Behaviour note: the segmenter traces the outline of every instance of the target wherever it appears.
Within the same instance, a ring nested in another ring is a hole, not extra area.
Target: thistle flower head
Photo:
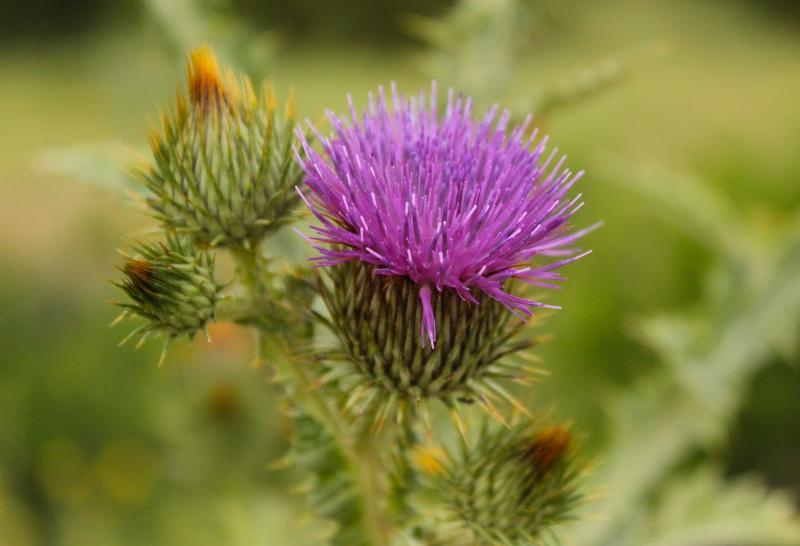
[[[438,331],[433,300],[436,293],[454,292],[462,301],[477,305],[484,294],[522,317],[530,315],[535,307],[553,307],[516,294],[508,288],[509,279],[518,279],[535,286],[553,288],[563,279],[556,269],[582,256],[571,245],[588,230],[574,231],[569,219],[581,207],[580,196],[570,197],[569,191],[582,174],[564,168],[564,158],[546,150],[547,138],[538,138],[538,131],[529,131],[530,119],[510,129],[510,113],[494,107],[478,122],[473,117],[471,100],[450,92],[444,112],[438,112],[434,84],[428,103],[423,93],[416,97],[403,97],[393,86],[390,100],[380,88],[377,100],[370,95],[369,108],[360,115],[352,104],[349,121],[329,114],[334,133],[330,139],[321,138],[324,152],[319,155],[304,141],[307,204],[319,221],[311,241],[321,254],[315,259],[320,266],[333,266],[357,260],[370,265],[375,275],[404,277],[413,281],[422,307],[420,341],[434,346]],[[556,258],[545,263],[538,260],[544,257]]]
[[[532,344],[514,339],[523,322],[508,321],[512,313],[526,317],[534,308],[550,306],[525,297],[510,281],[515,278],[535,286],[555,288],[562,279],[556,269],[582,256],[572,245],[586,230],[574,231],[569,220],[580,207],[580,196],[567,196],[580,175],[563,168],[563,159],[556,160],[556,151],[546,153],[546,141],[528,130],[530,119],[510,130],[510,115],[493,107],[479,122],[473,119],[471,100],[449,94],[444,113],[437,110],[435,84],[429,100],[423,94],[408,99],[393,89],[389,100],[380,89],[377,100],[371,96],[368,109],[359,115],[352,103],[349,121],[329,114],[334,133],[328,140],[317,134],[323,152],[316,152],[304,141],[306,185],[305,201],[319,222],[309,240],[320,253],[314,260],[328,271],[322,292],[331,317],[329,324],[341,341],[343,369],[331,371],[332,377],[345,377],[348,368],[358,385],[341,384],[349,392],[352,407],[359,407],[358,398],[383,400],[387,407],[403,400],[439,399],[452,406],[455,402],[476,401],[497,417],[493,401],[517,404],[497,379],[525,380],[530,369],[505,357]]]
[[[266,84],[258,95],[248,78],[221,69],[210,47],[204,46],[192,52],[187,68],[187,90],[179,94],[175,110],[163,116],[163,130],[151,136],[151,147],[155,163],[139,176],[153,195],[147,201],[154,214],[168,229],[188,234],[198,243],[211,246],[249,247],[288,221],[298,198],[292,189],[300,181],[301,171],[294,161],[292,150],[294,139],[294,108],[291,99],[283,115],[277,112],[277,103],[273,90]]]
[[[125,292],[131,301],[117,304],[125,310],[122,317],[130,315],[137,316],[145,320],[123,342],[135,335],[141,335],[140,343],[152,335],[158,334],[166,338],[167,343],[182,335],[190,337],[203,328],[213,319],[216,304],[223,286],[215,282],[213,275],[213,259],[209,253],[196,250],[194,246],[185,240],[170,234],[164,243],[152,244],[140,244],[135,247],[133,255],[125,257],[120,269],[124,278],[114,283]]]
[[[537,428],[533,423],[522,423],[509,428],[486,425],[472,444],[462,444],[461,450],[438,457],[436,465],[428,464],[436,472],[429,472],[427,478],[429,488],[441,510],[436,517],[464,532],[467,544],[491,545],[496,544],[523,545],[542,544],[553,535],[557,526],[570,519],[583,498],[580,491],[583,467],[578,464],[572,435],[566,427]]]

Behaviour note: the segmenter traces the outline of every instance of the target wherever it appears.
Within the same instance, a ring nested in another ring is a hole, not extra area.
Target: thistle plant
[[[222,70],[208,46],[190,55],[187,90],[152,141],[153,163],[140,177],[150,193],[146,203],[163,231],[164,242],[139,244],[122,264],[125,314],[142,320],[135,333],[191,337],[214,320],[231,320],[251,329],[258,340],[259,359],[270,362],[283,386],[297,436],[289,458],[310,473],[309,505],[316,515],[335,522],[329,544],[386,546],[397,544],[545,544],[554,537],[559,524],[573,517],[582,497],[580,456],[567,428],[542,424],[512,393],[511,381],[526,385],[541,371],[527,365],[535,340],[526,327],[535,311],[559,308],[531,290],[556,289],[565,281],[558,270],[588,254],[575,245],[594,226],[575,228],[573,218],[583,204],[572,188],[583,174],[565,168],[565,161],[531,125],[531,118],[511,128],[511,114],[496,107],[476,118],[471,100],[451,90],[441,108],[434,83],[430,95],[405,96],[393,86],[388,99],[381,88],[360,114],[351,99],[349,119],[329,113],[330,137],[309,124],[315,143],[294,123],[294,106],[278,117],[274,94],[267,90],[257,97],[248,79]],[[318,252],[309,265],[288,269],[262,245],[278,228],[291,222],[301,198],[316,221],[305,237]],[[219,284],[210,247],[231,255],[236,265],[234,278]],[[327,342],[320,325],[333,332]]]

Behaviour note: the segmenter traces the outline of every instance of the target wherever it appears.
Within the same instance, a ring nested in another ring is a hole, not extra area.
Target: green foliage
[[[705,300],[692,315],[663,316],[640,322],[636,330],[663,358],[665,366],[638,382],[633,390],[619,392],[610,403],[610,437],[594,482],[608,491],[593,507],[601,517],[579,522],[568,532],[574,542],[581,545],[749,543],[800,544],[797,516],[785,501],[759,503],[759,491],[728,485],[716,478],[717,495],[703,498],[710,506],[691,522],[696,528],[687,530],[681,515],[649,504],[666,487],[676,499],[698,485],[683,479],[678,467],[693,455],[720,444],[741,401],[747,382],[775,349],[795,345],[800,314],[800,264],[797,260],[799,238],[790,228],[782,238],[756,237],[757,232],[725,198],[695,176],[675,175],[653,166],[641,167],[605,160],[599,164],[601,176],[617,185],[633,189],[654,205],[655,212],[720,257]],[[511,86],[509,77],[519,53],[512,44],[533,27],[519,24],[526,2],[480,2],[459,2],[449,16],[425,21],[418,28],[435,49],[433,70],[461,88],[481,96],[507,93]],[[656,44],[623,57],[608,59],[561,82],[542,85],[519,99],[520,108],[543,115],[576,103],[623,80],[665,53],[665,45]],[[726,517],[737,517],[736,526],[725,522]],[[494,39],[498,46],[485,46]]]
[[[616,86],[666,54],[669,48],[666,43],[656,42],[630,51],[605,58],[573,71],[563,78],[555,81],[540,81],[532,88],[526,88],[521,96],[510,92],[516,83],[513,76],[522,70],[523,62],[538,45],[535,40],[546,23],[552,23],[558,11],[550,2],[526,0],[462,0],[455,3],[451,10],[437,17],[414,17],[409,20],[410,31],[429,45],[428,49],[422,56],[422,69],[434,78],[485,103],[506,99],[516,106],[512,109],[516,115],[530,113],[540,119],[559,109],[572,106]]]
[[[36,162],[38,168],[50,175],[65,175],[80,181],[91,184],[113,193],[117,193],[124,197],[136,196],[141,198],[147,194],[147,190],[125,173],[123,166],[131,162],[132,150],[119,141],[114,140],[110,141],[88,143],[47,150],[37,155]]]
[[[150,19],[156,26],[173,59],[181,63],[186,53],[203,41],[211,41],[216,44],[250,74],[260,76],[264,74],[267,66],[273,62],[281,43],[280,32],[261,29],[253,25],[253,21],[240,16],[236,11],[235,0],[143,0],[142,4]]]
[[[450,11],[437,18],[414,17],[408,22],[412,32],[430,44],[430,53],[424,59],[423,67],[427,72],[444,79],[445,83],[481,99],[492,97],[496,100],[498,92],[503,92],[510,81],[513,63],[516,57],[519,33],[527,31],[528,3],[511,0],[466,0],[456,3]]]
[[[718,543],[730,545],[797,545],[800,534],[800,523],[797,519],[792,501],[787,495],[771,492],[753,479],[724,480],[713,468],[701,467],[669,483],[659,495],[641,529],[634,528],[631,544],[650,546],[683,546],[689,544],[705,544]]]
[[[673,172],[652,164],[630,164],[620,159],[604,159],[600,166],[605,179],[610,183],[627,191],[633,190],[650,205],[650,209],[663,221],[668,223],[721,257],[748,267],[756,266],[763,253],[763,241],[755,241],[753,232],[746,223],[742,221],[733,204],[707,183],[696,176]]]
[[[344,334],[338,355],[346,361],[325,369],[317,365],[310,308],[321,306],[309,272],[274,268],[281,247],[260,244],[291,216],[293,193],[266,208],[242,209],[252,201],[266,207],[271,192],[256,193],[258,177],[242,176],[227,147],[248,151],[244,164],[257,165],[266,147],[267,99],[259,98],[260,121],[253,123],[237,117],[221,131],[223,147],[179,137],[180,159],[199,156],[200,177],[176,157],[167,157],[161,189],[181,172],[198,185],[181,192],[163,192],[177,221],[169,225],[193,233],[192,216],[199,213],[212,228],[195,236],[197,243],[227,245],[238,267],[227,297],[215,303],[217,317],[251,327],[261,341],[260,361],[275,367],[289,403],[293,434],[291,458],[309,479],[303,485],[313,517],[334,523],[322,537],[293,536],[295,544],[397,544],[421,546],[460,543],[471,546],[475,535],[491,544],[516,543],[527,532],[530,544],[547,537],[569,510],[560,511],[544,532],[533,512],[547,502],[568,499],[555,507],[569,508],[575,499],[548,493],[571,491],[573,473],[548,482],[537,465],[519,466],[520,427],[476,436],[467,431],[468,447],[442,433],[446,426],[429,427],[410,411],[401,426],[383,416],[391,404],[382,390],[368,395],[342,379],[365,358],[346,353],[348,344],[364,344]],[[594,481],[603,492],[585,511],[590,517],[569,528],[565,536],[578,545],[697,546],[709,544],[800,544],[798,521],[791,500],[751,481],[723,476],[712,453],[719,450],[753,374],[777,352],[788,355],[797,350],[800,315],[800,221],[769,233],[761,231],[724,196],[697,176],[671,173],[657,166],[633,167],[622,161],[598,161],[591,173],[638,194],[654,212],[708,251],[716,259],[701,299],[689,311],[661,314],[636,321],[634,331],[661,362],[652,373],[610,397],[609,433]],[[127,543],[219,544],[253,544],[252,536],[242,532],[251,516],[259,538],[274,544],[271,525],[287,516],[283,497],[270,506],[243,484],[262,476],[270,442],[239,438],[229,423],[238,421],[223,388],[214,396],[208,415],[221,415],[221,441],[189,444],[195,459],[173,455],[162,472],[172,487],[168,501],[148,509],[146,537],[123,534]],[[129,382],[137,388],[123,419],[111,419],[94,397],[113,388],[95,389],[98,364],[81,372],[71,392],[55,366],[26,377],[21,391],[4,375],[0,408],[19,398],[44,417],[28,420],[4,409],[9,426],[0,427],[4,453],[13,453],[23,482],[48,483],[32,461],[61,461],[64,475],[89,476],[84,467],[101,435],[145,425],[134,418],[153,378]],[[418,23],[420,34],[432,45],[427,68],[436,78],[489,102],[509,95],[528,44],[545,12],[540,2],[470,0],[456,3],[448,15]],[[539,82],[515,101],[517,113],[554,114],[618,83],[662,53],[660,45],[584,68],[555,83]],[[206,2],[152,0],[147,3],[180,54],[200,37],[228,28],[227,52],[252,65],[254,34]],[[65,505],[48,498],[48,487],[31,487],[30,502],[4,495],[12,479],[0,474],[0,537],[14,544],[35,541],[25,527],[20,505],[43,506],[43,512],[59,513]],[[47,159],[52,167],[117,187],[125,186],[106,155],[69,149]],[[157,418],[159,450],[188,441],[187,423],[203,422],[198,416],[187,417],[191,385],[170,392],[171,411]],[[43,413],[49,408],[67,409],[69,396],[89,402],[69,418],[72,426],[90,438],[88,447],[64,441],[48,448],[44,431],[23,429],[22,423],[47,423],[53,435],[64,421]],[[155,305],[151,288],[133,268],[127,280],[134,307],[156,324],[172,298]],[[348,321],[361,321],[350,332],[369,332],[382,342],[390,328],[414,338],[403,322],[366,321],[351,310],[344,320],[331,313],[335,329]],[[448,474],[437,473],[436,463],[414,464],[412,445],[429,441],[422,434],[431,434],[453,454],[441,464]],[[70,350],[63,341],[47,352],[16,349],[26,369]],[[213,318],[174,321],[175,311],[155,331],[195,331]],[[209,494],[193,480],[198,466],[211,469],[220,483]],[[385,294],[360,281],[346,288],[371,296],[359,305],[367,310]],[[114,359],[95,339],[90,352],[74,358],[78,362]],[[358,413],[385,424],[380,435],[366,434]],[[227,523],[196,526],[187,514],[213,514]],[[80,529],[102,512],[102,502],[68,525]],[[165,260],[159,289],[176,282],[178,271]],[[275,157],[287,158],[291,129],[272,147]],[[79,543],[113,543],[114,531],[100,531]],[[258,390],[259,416],[270,415],[274,400]],[[389,362],[402,347],[371,341],[370,349],[391,347],[382,360]],[[239,458],[242,445],[255,451],[250,467]],[[40,398],[28,397],[29,384],[47,385]],[[517,376],[519,370],[505,358],[501,375]],[[495,476],[510,495],[491,495]],[[194,246],[180,250],[185,258],[207,252]],[[416,297],[396,314],[416,314]],[[131,465],[135,476],[147,475],[147,464]],[[238,471],[243,498],[229,482]],[[202,275],[213,283],[212,264],[205,264]],[[257,384],[251,372],[236,387]],[[163,259],[164,249],[155,243],[152,256]],[[113,379],[128,386],[117,365]],[[280,161],[269,180],[281,180]],[[423,507],[440,518],[425,521]],[[7,530],[8,517],[24,523]],[[458,359],[457,351],[443,351],[442,357]],[[199,365],[184,380],[204,373]],[[16,340],[8,334],[5,343],[13,348]],[[275,125],[291,122],[276,116]]]
[[[321,518],[331,523],[332,528],[326,542],[332,546],[358,546],[367,544],[359,522],[362,516],[358,498],[359,493],[348,470],[348,464],[339,447],[324,426],[298,408],[294,408],[292,448],[289,457],[290,462],[298,465],[308,475],[300,490],[305,493],[308,508],[314,517]]]
[[[595,96],[603,93],[623,83],[654,62],[659,60],[669,53],[668,43],[655,42],[631,51],[620,53],[595,62],[586,66],[575,69],[561,80],[545,83],[532,92],[532,98],[525,96],[517,101],[520,102],[514,110],[527,111],[541,119],[548,117],[554,112],[580,103]]]
[[[0,491],[0,544],[11,546],[38,546],[43,544],[140,546],[144,544],[266,546],[277,543],[307,545],[317,529],[294,530],[292,522],[300,501],[273,490],[288,488],[287,475],[265,472],[265,464],[286,449],[274,408],[277,390],[256,379],[250,366],[241,366],[241,350],[198,343],[191,350],[192,365],[184,365],[185,349],[170,352],[170,366],[156,367],[157,347],[144,346],[140,352],[116,348],[119,335],[106,327],[116,310],[88,299],[86,293],[48,283],[33,270],[19,275],[0,274],[0,304],[15,309],[14,320],[0,329],[0,340],[5,348],[0,374]],[[81,272],[93,281],[85,285],[108,299],[116,288],[106,285],[96,272]],[[47,343],[41,342],[42,328],[47,327]]]
[[[720,496],[705,498],[709,504],[718,499],[719,507],[711,507],[691,522],[699,528],[696,535],[687,530],[686,542],[675,542],[662,527],[671,524],[659,510],[644,503],[667,487],[678,497],[695,484],[682,478],[675,470],[695,453],[720,445],[740,403],[749,380],[774,352],[776,339],[775,325],[800,323],[800,234],[790,226],[779,240],[751,246],[767,254],[761,261],[746,255],[748,239],[738,246],[724,243],[741,230],[743,222],[701,180],[661,175],[648,177],[643,184],[621,176],[614,178],[650,198],[656,195],[658,208],[672,210],[671,219],[680,211],[683,225],[698,228],[687,231],[719,255],[720,266],[703,304],[703,314],[663,317],[642,321],[637,329],[642,339],[656,349],[664,365],[628,392],[620,393],[612,406],[610,442],[597,477],[598,483],[614,484],[597,508],[610,515],[601,522],[583,523],[576,534],[582,543],[593,544],[701,544],[711,540],[728,544],[749,544],[756,536],[761,544],[800,544],[800,523],[784,502],[757,503],[754,492],[719,484]],[[715,519],[724,516],[730,502],[742,511],[735,527]],[[780,522],[772,534],[763,532],[764,520]],[[740,507],[735,499],[737,495],[746,496]],[[660,542],[657,527],[667,536]],[[760,508],[747,514],[748,506]],[[626,514],[638,513],[635,521]],[[729,490],[732,498],[721,495]]]

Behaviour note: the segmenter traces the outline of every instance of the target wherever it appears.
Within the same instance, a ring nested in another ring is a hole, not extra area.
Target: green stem
[[[386,512],[387,501],[387,494],[381,480],[385,475],[385,469],[382,463],[382,436],[377,434],[369,434],[356,448],[352,455],[348,458],[353,476],[360,493],[362,521],[366,535],[374,546],[389,546],[392,525],[389,516]]]
[[[235,296],[226,296],[218,301],[215,310],[215,322],[240,322],[249,320],[253,316],[253,311],[251,303],[247,297],[247,299]]]
[[[282,378],[289,382],[294,401],[327,429],[345,457],[359,495],[364,532],[373,546],[389,546],[390,522],[384,511],[385,497],[381,481],[384,470],[381,463],[380,436],[371,433],[361,441],[356,441],[353,428],[326,396],[322,396],[323,390],[315,387],[304,366],[289,357],[289,352],[284,340],[275,339],[258,328],[254,328],[259,359],[272,350],[282,353],[269,360]],[[257,252],[252,249],[234,249],[233,254],[236,261],[239,279],[253,300],[254,306],[257,310],[265,297],[264,288],[259,279],[260,261]]]
[[[282,377],[292,384],[291,393],[295,400],[302,408],[326,427],[344,452],[352,452],[352,447],[348,430],[348,424],[332,406],[327,398],[320,396],[319,389],[314,388],[313,382],[301,364],[289,358],[285,349],[278,349],[269,337],[256,330],[256,335],[260,338],[261,355],[266,354],[270,350],[278,350],[282,353],[269,361]]]
[[[388,546],[391,526],[389,519],[384,510],[386,496],[381,483],[384,469],[381,463],[380,436],[371,433],[361,441],[354,441],[353,428],[322,393],[323,391],[315,386],[301,364],[288,358],[285,353],[269,360],[282,377],[290,382],[294,399],[306,412],[318,421],[328,430],[344,456],[358,492],[364,531],[372,546]],[[275,344],[271,343],[269,338],[257,332],[260,339],[261,354],[276,349]]]
[[[240,281],[247,290],[249,295],[252,299],[257,308],[263,300],[264,296],[264,290],[263,283],[260,282],[259,275],[262,266],[260,257],[255,247],[245,248],[239,247],[231,249],[237,268],[237,274]]]

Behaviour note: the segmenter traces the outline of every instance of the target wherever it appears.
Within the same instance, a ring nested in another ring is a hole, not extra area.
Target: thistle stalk
[[[236,270],[239,280],[246,291],[253,304],[257,307],[265,300],[264,287],[260,280],[261,273],[266,265],[265,260],[259,253],[258,249],[252,246],[246,247],[239,247],[231,248],[231,252],[236,263]]]
[[[389,443],[381,441],[389,431],[381,435],[368,433],[361,435],[353,435],[353,427],[333,405],[330,399],[322,395],[302,365],[289,356],[289,350],[282,341],[258,325],[252,328],[257,348],[256,362],[261,364],[266,354],[273,353],[275,358],[270,359],[276,373],[286,382],[294,403],[324,426],[345,458],[359,497],[363,530],[372,546],[389,546],[390,520],[382,508],[384,493],[381,486],[385,469],[381,463],[381,446]],[[266,296],[264,283],[259,282],[260,274],[265,266],[265,258],[254,248],[242,248],[231,249],[236,263],[237,277],[257,309]]]

